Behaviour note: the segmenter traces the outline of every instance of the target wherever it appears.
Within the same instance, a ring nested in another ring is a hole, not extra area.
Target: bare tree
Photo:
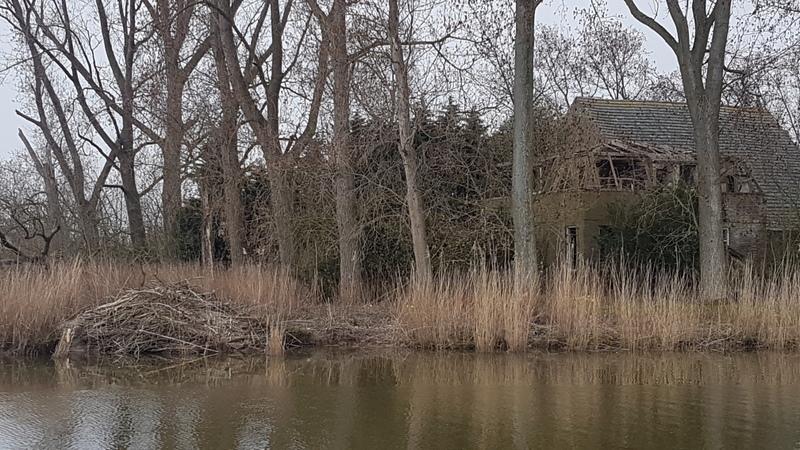
[[[217,31],[220,35],[222,51],[231,86],[240,107],[264,155],[269,175],[272,209],[281,262],[290,267],[294,267],[296,252],[292,227],[293,193],[290,177],[293,159],[308,145],[316,131],[321,101],[328,69],[328,43],[323,40],[319,47],[319,67],[311,98],[305,127],[299,135],[291,138],[286,146],[281,145],[280,126],[280,98],[288,68],[284,67],[284,34],[292,7],[293,1],[288,0],[282,9],[280,0],[269,0],[260,6],[247,36],[236,25],[236,16],[242,1],[218,0],[215,6]],[[267,19],[269,19],[269,44],[262,49],[259,45]],[[237,45],[237,37],[245,50],[244,65],[240,60]],[[261,98],[255,91],[260,88],[265,105],[261,105]],[[269,61],[269,71],[264,71],[263,66]],[[256,89],[251,89],[251,84],[255,84]]]
[[[232,266],[239,266],[244,262],[243,239],[243,214],[241,198],[241,190],[242,172],[239,158],[238,139],[239,123],[238,125],[239,108],[231,82],[223,51],[221,37],[216,27],[212,29],[212,52],[215,62],[216,84],[219,93],[221,116],[218,124],[212,133],[213,146],[217,148],[223,174],[224,206],[224,218],[231,261]],[[206,232],[203,232],[203,244],[207,239]],[[207,204],[207,199],[204,193],[203,202]]]
[[[165,101],[163,116],[163,138],[161,145],[163,163],[162,210],[167,243],[170,251],[174,250],[177,213],[181,205],[181,157],[185,131],[184,114],[184,93],[187,81],[210,47],[210,36],[204,39],[187,50],[192,24],[199,4],[193,0],[144,0],[143,3],[153,19],[163,53]]]
[[[97,32],[93,29],[77,29],[68,4],[65,0],[53,0],[45,16],[44,5],[27,4],[27,10],[34,18],[42,34],[42,38],[35,37],[35,49],[47,55],[52,63],[58,66],[74,87],[78,104],[97,135],[110,151],[103,154],[107,161],[120,174],[121,185],[112,185],[123,192],[131,241],[134,248],[141,249],[146,246],[146,236],[141,199],[153,186],[140,189],[137,185],[136,155],[142,147],[136,143],[136,129],[141,130],[152,141],[158,141],[160,136],[135,117],[135,100],[137,84],[135,69],[137,54],[151,35],[139,26],[141,10],[140,5],[136,0],[116,0],[115,16],[111,17],[104,2],[100,0],[95,1],[97,21],[90,24],[98,28],[101,36],[102,54],[110,68],[110,75],[116,92],[112,93],[105,80],[104,71],[89,41],[90,36]],[[95,110],[87,97],[88,92],[92,94],[101,102],[101,110]],[[98,145],[89,137],[81,137],[99,151]],[[118,48],[120,33],[122,49]],[[55,17],[56,23],[48,22]]]
[[[585,58],[585,50],[577,38],[561,33],[555,26],[545,26],[540,28],[540,32],[536,37],[536,51],[539,56],[537,70],[541,75],[543,87],[562,111],[566,110],[576,96],[594,96],[597,89]]]
[[[335,170],[335,183],[336,217],[339,234],[339,266],[340,270],[339,291],[341,300],[351,302],[359,297],[361,290],[362,261],[360,235],[361,229],[357,214],[355,191],[354,169],[350,139],[351,87],[352,71],[352,63],[348,52],[347,7],[346,0],[334,0],[327,15],[321,8],[316,0],[308,0],[310,7],[319,20],[322,30],[330,38],[330,56],[333,79],[333,154]]]
[[[22,154],[16,158],[0,163],[0,253],[11,253],[15,262],[32,263],[44,262],[54,248],[56,237],[63,234],[61,224],[53,224],[51,199],[40,188],[48,182],[30,176],[30,163],[37,164],[27,159]],[[45,186],[45,192],[49,189]]]
[[[646,57],[644,47],[644,36],[639,32],[625,26],[619,18],[609,16],[603,4],[595,5],[591,8],[584,9],[579,13],[583,24],[580,37],[582,54],[581,63],[590,74],[591,81],[604,96],[614,99],[639,99],[649,86],[655,71],[652,64]]]
[[[678,0],[667,0],[668,10],[676,31],[675,36],[654,18],[641,11],[634,0],[624,0],[635,18],[658,34],[667,44],[677,57],[688,108],[693,123],[695,144],[698,162],[698,204],[701,283],[700,290],[705,299],[721,298],[726,295],[727,277],[727,261],[723,239],[723,211],[720,181],[721,167],[719,145],[719,119],[726,51],[731,13],[731,0],[717,0],[709,12],[706,0],[694,0],[690,3],[695,32],[692,40],[687,13]]]
[[[50,146],[45,144],[43,155],[39,155],[23,131],[20,128],[18,135],[24,146],[28,155],[33,163],[34,167],[42,181],[46,198],[47,222],[47,229],[51,230],[58,229],[64,229],[64,217],[59,196],[59,189],[55,166]],[[54,236],[49,245],[48,250],[52,249],[57,252],[63,252],[65,244],[64,233]]]
[[[409,76],[408,61],[405,59],[399,30],[400,26],[398,0],[389,0],[389,12],[388,27],[392,65],[396,82],[395,91],[396,115],[399,137],[399,152],[402,159],[406,182],[406,200],[410,223],[415,262],[416,276],[426,279],[430,278],[432,272],[427,237],[423,202],[419,191],[417,178],[418,172],[418,165],[416,153],[414,147],[414,136],[411,124],[411,117]]]
[[[116,4],[122,26],[122,54],[120,58],[114,48],[117,37],[112,28],[106,8],[102,0],[96,0],[100,30],[103,40],[104,53],[111,67],[114,79],[120,94],[120,110],[121,128],[117,128],[116,136],[112,136],[98,120],[91,120],[95,130],[109,147],[117,149],[118,169],[122,183],[121,187],[125,200],[131,242],[134,248],[141,249],[146,246],[146,235],[141,203],[141,193],[137,185],[136,170],[136,160],[135,123],[134,114],[135,89],[134,68],[137,51],[142,44],[139,26],[139,6],[135,0],[117,0]],[[63,7],[66,19],[64,24],[67,30],[67,52],[73,65],[77,54],[73,46],[66,4]],[[77,70],[73,68],[73,74],[77,75]],[[75,75],[73,82],[79,79]]]
[[[512,180],[512,215],[514,224],[515,258],[515,270],[518,275],[537,271],[537,261],[532,200],[532,170],[530,158],[534,143],[531,116],[533,107],[534,37],[535,12],[542,0],[516,0],[516,10],[515,15],[516,27],[513,100],[514,104],[514,125]]]
[[[79,140],[79,130],[75,130],[75,121],[63,101],[64,93],[58,90],[45,64],[39,33],[46,34],[47,30],[42,25],[32,4],[23,4],[16,0],[7,0],[3,8],[7,14],[5,18],[22,37],[31,61],[33,77],[32,95],[35,106],[35,117],[20,111],[16,113],[36,126],[41,132],[48,150],[52,153],[69,187],[75,202],[76,212],[86,248],[91,251],[96,250],[100,244],[98,229],[98,208],[103,188],[114,165],[116,150],[104,155],[105,161],[87,196],[87,171],[84,166],[82,147]],[[83,98],[81,93],[76,93],[77,99]],[[56,123],[52,123],[53,115]]]

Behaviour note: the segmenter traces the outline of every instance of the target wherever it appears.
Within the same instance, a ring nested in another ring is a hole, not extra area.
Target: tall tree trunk
[[[141,201],[136,181],[136,153],[134,135],[134,84],[133,75],[137,45],[137,23],[136,19],[137,7],[135,2],[131,1],[126,4],[127,12],[123,49],[123,57],[124,63],[122,71],[117,65],[116,76],[121,93],[121,110],[122,130],[118,136],[119,156],[119,168],[123,191],[125,200],[132,246],[136,250],[143,250],[146,245],[146,238]],[[109,28],[107,22],[103,24],[105,43],[107,47],[111,45]],[[106,54],[113,55],[113,50],[108,50]]]
[[[223,175],[223,186],[225,203],[224,210],[227,240],[231,258],[231,265],[235,267],[240,266],[244,261],[243,242],[243,216],[241,200],[241,170],[238,151],[238,126],[237,122],[238,106],[231,84],[230,74],[226,65],[219,33],[215,33],[212,40],[212,54],[214,58],[217,78],[216,83],[220,94],[222,117],[217,132],[218,145]]]
[[[180,73],[172,64],[168,64],[166,78],[166,111],[164,140],[162,146],[163,168],[162,199],[162,211],[164,223],[165,242],[167,255],[172,257],[176,256],[177,232],[177,215],[182,203],[181,180],[181,152],[184,133],[183,126],[183,98],[184,84],[180,79]]]
[[[283,154],[279,138],[279,97],[283,76],[283,25],[278,0],[270,0],[269,5],[272,40],[271,51],[271,71],[266,96],[266,107],[267,113],[265,118],[249,91],[249,80],[246,79],[239,61],[231,20],[234,14],[229,0],[217,0],[218,10],[215,24],[219,33],[224,60],[231,82],[232,89],[245,117],[249,121],[257,142],[261,146],[267,166],[267,173],[269,178],[274,219],[281,263],[290,269],[295,267],[295,247],[292,223],[293,207],[293,191],[289,174],[292,156]],[[248,67],[247,72],[255,69]]]
[[[720,182],[721,168],[718,139],[719,133],[719,105],[715,108],[709,104],[707,99],[697,99],[697,105],[691,107],[693,120],[698,172],[698,235],[700,250],[701,292],[704,298],[709,299],[723,298],[726,293],[726,253],[723,238],[723,206]]]
[[[224,202],[224,209],[226,232],[231,261],[231,265],[235,267],[243,264],[244,258],[242,238],[243,217],[241,201],[241,172],[238,155],[238,140],[236,134],[236,121],[234,116],[233,124],[223,119],[223,126],[220,131],[221,136],[220,147],[223,176]]]
[[[132,77],[132,69],[128,67],[128,75],[126,83],[122,86],[122,128],[119,138],[119,169],[127,212],[132,246],[137,250],[142,250],[146,245],[146,238],[140,194],[137,187],[133,119],[134,111]],[[133,62],[131,54],[130,59],[131,68]]]
[[[721,170],[719,142],[719,121],[725,61],[732,0],[719,0],[713,3],[713,9],[709,12],[706,0],[692,0],[691,9],[694,22],[691,27],[687,16],[689,5],[688,1],[682,6],[678,0],[666,0],[675,35],[652,17],[646,15],[637,6],[635,0],[624,0],[632,15],[659,35],[675,53],[679,66],[687,104],[693,125],[698,174],[698,232],[700,256],[700,294],[705,299],[721,299],[727,295],[727,257],[723,239],[723,206],[720,182]]]
[[[182,203],[181,178],[181,154],[185,133],[183,111],[183,94],[189,77],[211,46],[211,35],[207,36],[204,40],[194,47],[189,48],[185,45],[192,29],[193,16],[199,5],[191,0],[141,0],[144,7],[148,9],[163,47],[166,90],[166,100],[164,120],[165,131],[161,145],[163,164],[162,203],[165,251],[167,255],[176,256],[178,239],[177,216]]]
[[[533,148],[531,113],[533,105],[533,62],[535,11],[542,0],[516,0],[516,11],[515,15],[516,29],[514,65],[515,71],[513,89],[514,116],[513,129],[512,196],[512,215],[514,227],[515,272],[519,275],[534,273],[537,269],[537,261],[531,187],[532,170],[530,160],[530,154]]]
[[[274,158],[268,168],[268,174],[270,185],[271,204],[274,221],[275,231],[279,249],[279,255],[281,263],[288,268],[295,268],[296,249],[295,249],[292,214],[294,199],[294,192],[288,172],[283,166],[281,159]]]
[[[396,93],[397,117],[399,132],[399,152],[402,158],[406,181],[406,200],[409,217],[415,261],[415,275],[420,278],[430,279],[432,272],[426,229],[423,201],[419,191],[417,179],[418,164],[413,143],[413,134],[411,125],[410,102],[409,72],[404,56],[399,35],[399,10],[397,0],[389,0],[389,13],[388,28],[391,47],[391,55],[396,85]]]
[[[135,160],[130,151],[122,150],[119,155],[119,169],[128,219],[129,232],[131,237],[131,243],[135,250],[143,250],[146,244],[146,236],[141,205],[141,201],[136,182]],[[123,143],[123,146],[128,147],[129,143]]]
[[[331,57],[334,84],[333,91],[333,141],[335,172],[336,217],[339,235],[340,277],[340,297],[343,301],[350,302],[357,300],[361,292],[361,265],[362,261],[360,236],[361,232],[356,209],[355,188],[350,139],[350,99],[351,77],[349,57],[347,50],[346,7],[345,0],[334,0],[330,13]]]

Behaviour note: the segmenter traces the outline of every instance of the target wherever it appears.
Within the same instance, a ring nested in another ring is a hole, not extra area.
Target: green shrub
[[[628,261],[645,262],[659,268],[670,269],[696,269],[699,252],[697,217],[697,196],[694,188],[681,184],[656,188],[643,193],[638,204],[613,204],[610,208],[610,225],[602,228],[597,240],[602,254],[607,258],[622,258]]]

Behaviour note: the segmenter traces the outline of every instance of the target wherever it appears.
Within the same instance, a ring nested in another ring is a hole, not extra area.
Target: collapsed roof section
[[[724,190],[743,193],[755,190],[763,195],[768,228],[775,230],[789,229],[797,225],[800,217],[800,150],[789,134],[768,111],[762,108],[746,108],[723,106],[720,112],[719,146],[725,169],[721,181]],[[576,98],[571,106],[568,116],[580,129],[573,128],[569,134],[573,142],[566,147],[570,150],[589,147],[593,151],[598,143],[625,142],[630,146],[643,145],[655,154],[666,149],[676,155],[682,149],[693,155],[695,151],[691,117],[686,103]],[[748,178],[738,184],[727,177],[744,177]],[[592,174],[583,174],[585,178]]]
[[[550,156],[537,160],[534,167],[537,180],[536,187],[538,193],[573,191],[635,191],[658,186],[666,186],[682,182],[690,185],[696,183],[694,174],[696,163],[694,152],[662,145],[651,145],[614,139],[586,148],[580,148],[573,152]],[[749,170],[744,162],[731,157],[723,157],[723,176],[721,180],[723,191],[741,193],[760,193],[757,183],[752,179]]]

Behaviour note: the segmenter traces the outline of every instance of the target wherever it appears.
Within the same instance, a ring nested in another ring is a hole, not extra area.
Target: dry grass
[[[521,351],[527,347],[537,299],[539,295],[539,279],[528,280],[515,287],[512,279],[497,271],[481,268],[462,274],[452,274],[432,280],[412,280],[407,287],[399,289],[395,300],[397,320],[407,344],[437,349],[473,347],[480,352],[492,351],[498,348],[507,348],[513,351]]]
[[[793,350],[800,348],[800,271],[787,269],[768,278],[746,268],[732,275],[728,301],[711,304],[700,300],[690,281],[678,275],[657,275],[650,271],[618,271],[582,266],[575,270],[557,266],[540,277],[514,281],[510,275],[483,267],[464,273],[450,273],[426,280],[413,280],[395,289],[389,301],[359,305],[321,304],[314,293],[280,268],[252,266],[209,273],[194,265],[133,266],[75,261],[59,263],[50,268],[36,267],[11,268],[0,271],[0,351],[16,354],[50,350],[64,322],[107,301],[125,289],[141,287],[155,281],[170,283],[185,281],[201,291],[212,291],[220,298],[243,308],[269,323],[271,331],[264,346],[272,354],[282,354],[287,339],[296,344],[376,346],[396,345],[438,349],[471,348],[484,352],[503,350],[518,352],[531,347],[567,350],[646,350],[659,351],[758,348]]]
[[[647,350],[658,351],[755,348],[800,349],[800,271],[787,269],[770,279],[756,274],[748,267],[731,275],[730,298],[726,302],[707,303],[700,300],[690,280],[678,275],[657,275],[650,271],[622,271],[582,266],[574,270],[561,266],[551,269],[542,279],[528,280],[520,284],[531,288],[514,290],[511,276],[483,269],[464,275],[449,275],[424,285],[412,284],[397,297],[397,319],[408,345],[433,348],[474,348],[479,351],[502,349],[520,351],[530,347],[583,351],[610,350]]]
[[[299,302],[307,301],[314,296],[284,271],[276,268],[255,266],[232,270],[220,270],[210,274],[197,265],[185,264],[147,266],[77,261],[61,262],[47,268],[39,265],[0,269],[0,351],[14,354],[35,353],[48,350],[58,338],[60,326],[81,313],[105,303],[124,290],[143,287],[154,282],[173,283],[185,281],[200,290],[215,292],[220,298],[246,308],[251,313],[264,319],[272,326],[280,328]],[[271,353],[282,353],[282,342],[273,335],[267,345]]]

